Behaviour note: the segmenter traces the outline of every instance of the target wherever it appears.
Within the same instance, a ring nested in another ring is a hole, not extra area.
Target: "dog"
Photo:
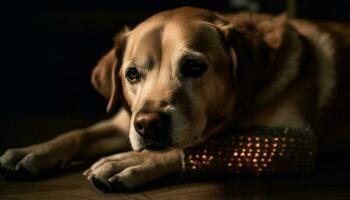
[[[85,171],[84,175],[98,188],[107,191],[119,184],[129,189],[134,188],[162,177],[183,170],[183,149],[203,143],[210,137],[233,127],[245,127],[253,125],[260,125],[268,127],[303,127],[309,124],[320,138],[326,138],[329,147],[335,147],[341,141],[348,142],[350,137],[343,133],[350,130],[348,113],[350,113],[350,67],[348,59],[350,52],[350,24],[320,23],[288,18],[284,15],[276,16],[246,12],[233,14],[221,14],[200,8],[184,7],[159,13],[149,18],[131,30],[127,28],[115,36],[113,49],[103,56],[93,70],[91,80],[98,92],[108,100],[107,111],[116,113],[114,117],[87,128],[69,131],[49,141],[27,147],[7,150],[0,158],[1,167],[16,173],[26,170],[32,175],[37,175],[59,164],[63,166],[73,159],[85,159],[102,158]]]

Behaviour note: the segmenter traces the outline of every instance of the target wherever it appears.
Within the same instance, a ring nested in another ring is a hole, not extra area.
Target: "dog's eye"
[[[184,61],[181,66],[181,74],[185,77],[198,77],[202,75],[207,69],[207,67],[205,63],[199,60],[193,59],[188,59]]]
[[[131,67],[126,70],[126,75],[125,75],[128,81],[132,84],[133,84],[139,81],[140,79],[140,74],[137,68],[135,67]]]

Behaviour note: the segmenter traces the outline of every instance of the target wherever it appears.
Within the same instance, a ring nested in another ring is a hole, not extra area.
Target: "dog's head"
[[[282,63],[285,61],[273,59],[284,46],[285,31],[276,29],[268,30],[269,35],[260,35],[253,33],[244,26],[240,28],[239,22],[235,25],[212,12],[206,10],[193,8],[181,8],[160,13],[151,17],[131,30],[126,30],[118,34],[115,38],[115,47],[103,57],[95,68],[92,75],[92,81],[96,89],[109,100],[107,111],[119,107],[124,101],[124,106],[130,111],[131,115],[130,133],[129,137],[133,148],[137,150],[154,146],[171,147],[186,147],[203,141],[208,137],[222,128],[231,120],[238,104],[252,101],[267,80],[273,68],[267,63],[276,62]]]

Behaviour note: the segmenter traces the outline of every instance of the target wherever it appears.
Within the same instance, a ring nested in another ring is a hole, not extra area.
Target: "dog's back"
[[[346,147],[350,140],[350,119],[349,115],[350,111],[350,63],[349,59],[350,55],[350,24],[329,22],[316,22],[305,20],[293,19],[286,20],[297,30],[303,42],[303,54],[302,58],[299,62],[299,73],[298,78],[292,83],[297,85],[295,91],[305,119],[312,126],[319,138],[321,146],[327,149],[333,149],[341,147]],[[241,25],[245,26],[250,23],[255,24],[261,24],[257,26],[264,26],[267,20],[270,23],[276,23],[276,17],[271,15],[246,12],[222,15],[224,18],[229,20],[229,24]],[[282,15],[277,18],[282,18],[287,17]]]
[[[349,144],[350,132],[350,115],[349,117],[350,109],[350,60],[350,24],[340,23],[328,23],[316,23],[320,30],[328,34],[333,41],[334,55],[334,62],[335,74],[333,75],[335,80],[335,87],[332,96],[327,104],[323,113],[322,121],[319,122],[317,131],[324,134],[319,136],[321,140],[329,142],[333,145],[328,148],[345,147]],[[325,80],[323,84],[327,84],[327,80]]]

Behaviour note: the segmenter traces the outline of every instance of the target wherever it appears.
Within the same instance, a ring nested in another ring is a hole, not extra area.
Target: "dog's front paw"
[[[135,151],[118,154],[102,158],[85,171],[84,174],[91,183],[97,188],[106,192],[121,191],[127,189],[131,189],[161,177],[182,170],[181,161],[181,155],[182,151],[178,149],[165,152],[146,151],[136,152]]]
[[[58,150],[54,149],[50,144],[40,144],[22,148],[8,149],[0,158],[0,173],[6,177],[4,178],[12,179],[12,180],[33,178],[34,176],[46,171],[52,169],[56,168],[61,165],[66,161],[64,157],[58,155],[63,155],[63,153]]]

